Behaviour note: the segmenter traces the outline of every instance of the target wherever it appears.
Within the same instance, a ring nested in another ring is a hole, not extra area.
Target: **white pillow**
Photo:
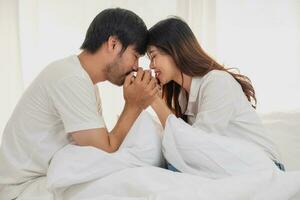
[[[288,171],[295,170],[300,170],[300,109],[295,109],[297,110],[286,112],[274,112],[266,114],[262,114],[261,116],[263,123],[268,130],[273,141],[277,146],[282,159],[282,161]]]

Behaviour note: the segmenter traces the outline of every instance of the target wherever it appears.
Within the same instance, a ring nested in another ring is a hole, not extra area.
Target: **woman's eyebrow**
[[[149,51],[149,54],[152,54],[155,50],[154,51],[153,49]]]

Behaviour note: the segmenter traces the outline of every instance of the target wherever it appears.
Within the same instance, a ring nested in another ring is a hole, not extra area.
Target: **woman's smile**
[[[161,73],[160,71],[155,71],[155,76],[158,80]]]

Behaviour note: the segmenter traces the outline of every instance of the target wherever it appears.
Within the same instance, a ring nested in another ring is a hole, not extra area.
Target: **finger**
[[[131,72],[130,74],[126,76],[123,86],[126,87],[127,87],[131,84],[132,80],[132,77],[134,79],[133,75]]]
[[[139,67],[137,72],[136,79],[137,81],[141,81],[143,78],[144,72],[142,68],[140,67]]]
[[[154,89],[152,89],[151,93],[150,91],[150,96],[154,96],[159,93],[159,89],[157,85]]]
[[[144,73],[143,79],[142,82],[146,84],[148,84],[149,83],[151,79],[151,75],[149,70],[145,70]]]
[[[152,77],[147,87],[147,89],[151,90],[155,88],[157,84],[157,82],[156,78]]]
[[[131,84],[135,79],[134,74],[131,78]]]

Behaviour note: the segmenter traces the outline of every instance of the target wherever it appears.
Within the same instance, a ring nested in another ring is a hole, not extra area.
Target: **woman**
[[[206,170],[206,175],[212,177],[220,177],[228,175],[241,174],[254,171],[278,167],[283,170],[283,166],[280,162],[279,157],[273,144],[268,138],[265,130],[255,111],[256,105],[255,92],[249,78],[225,68],[204,52],[188,25],[179,18],[169,18],[154,25],[149,31],[149,38],[148,55],[151,59],[150,68],[155,70],[156,77],[162,88],[162,97],[157,97],[152,105],[167,133],[173,136],[164,135],[164,155],[169,163],[168,167],[175,171],[179,170],[199,174]],[[194,131],[198,134],[186,134]],[[174,140],[172,143],[167,140]]]

